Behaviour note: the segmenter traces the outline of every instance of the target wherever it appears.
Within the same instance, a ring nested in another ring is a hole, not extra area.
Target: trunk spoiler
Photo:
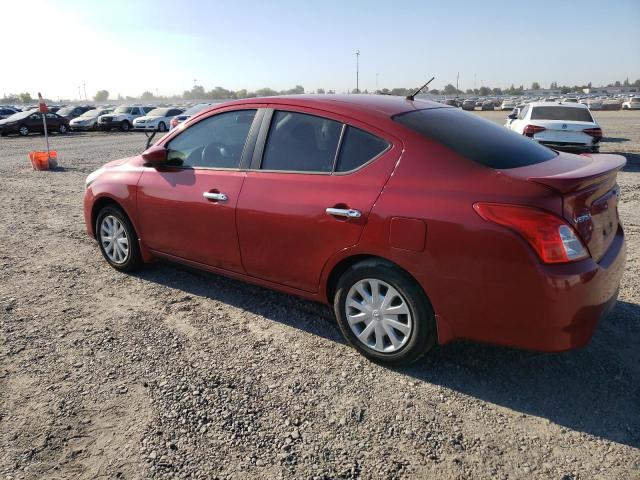
[[[627,159],[622,155],[596,154],[570,155],[560,154],[556,158],[549,162],[511,170],[503,173],[547,186],[563,194],[579,190],[604,181],[605,177],[611,176],[624,167]]]

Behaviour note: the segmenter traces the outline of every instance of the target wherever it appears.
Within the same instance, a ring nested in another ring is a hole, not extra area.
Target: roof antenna
[[[406,99],[412,101],[414,101],[414,97],[418,94],[426,87],[436,78],[434,77],[433,76],[430,80],[412,94],[407,96]]]

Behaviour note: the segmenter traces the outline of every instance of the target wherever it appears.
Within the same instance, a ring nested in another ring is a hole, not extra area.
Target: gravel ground
[[[0,311],[2,347],[0,353],[0,475],[9,478],[310,478],[628,479],[640,477],[640,112],[596,112],[608,137],[601,150],[623,152],[630,161],[618,178],[623,192],[620,209],[627,232],[628,262],[618,304],[586,348],[563,354],[541,354],[461,342],[442,347],[411,368],[392,370],[370,363],[344,343],[327,307],[164,262],[150,265],[137,275],[122,275],[109,267],[83,229],[82,204],[84,176],[106,161],[142,151],[145,139],[141,133],[94,133],[52,137],[62,169],[36,173],[28,166],[27,151],[42,148],[42,136],[0,138]],[[481,114],[501,123],[507,112],[490,112]]]

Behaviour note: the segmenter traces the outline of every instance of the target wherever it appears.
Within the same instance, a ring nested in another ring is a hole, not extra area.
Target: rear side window
[[[559,120],[570,121],[593,122],[592,116],[587,108],[579,108],[555,106],[541,106],[532,108],[531,117],[532,120]]]
[[[263,156],[261,169],[266,170],[321,172],[331,172],[335,160],[342,124],[326,118],[296,112],[276,111],[273,116],[269,133]]]
[[[389,147],[389,143],[382,139],[355,127],[347,126],[345,133],[343,137],[335,171],[340,172],[347,172],[358,168],[379,155]]]
[[[552,150],[539,144],[533,140],[518,134],[494,123],[471,114],[452,108],[445,107],[413,111],[393,116],[393,120],[419,133],[428,138],[444,145],[466,158],[490,168],[499,169],[505,169],[521,167],[540,163],[554,158],[557,154]]]

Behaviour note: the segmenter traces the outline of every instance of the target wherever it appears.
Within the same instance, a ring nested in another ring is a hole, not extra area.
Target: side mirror
[[[157,166],[163,164],[167,162],[167,151],[164,146],[154,145],[149,148],[144,152],[142,154],[142,158],[147,165],[152,166]]]
[[[507,116],[508,119],[515,120],[517,118],[517,114],[515,113],[513,113]]]

